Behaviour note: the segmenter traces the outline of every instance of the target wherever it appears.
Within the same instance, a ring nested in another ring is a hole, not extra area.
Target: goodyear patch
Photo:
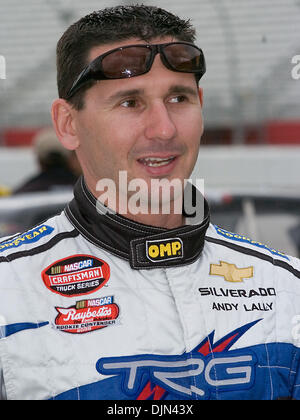
[[[281,252],[269,247],[266,245],[260,242],[251,239],[245,236],[230,232],[215,225],[214,226],[215,228],[217,233],[222,236],[229,239],[240,242],[248,243],[250,244],[267,250],[273,254],[284,258],[288,260],[289,260],[288,256]]]
[[[148,259],[154,262],[170,260],[176,258],[183,258],[183,244],[181,238],[172,238],[168,239],[150,241],[146,241],[146,254]]]
[[[37,227],[9,240],[4,242],[0,244],[0,252],[2,252],[6,250],[7,249],[13,248],[17,248],[24,244],[26,244],[33,243],[38,241],[43,237],[52,233],[54,229],[54,228],[51,227],[47,225],[42,225],[38,227]]]

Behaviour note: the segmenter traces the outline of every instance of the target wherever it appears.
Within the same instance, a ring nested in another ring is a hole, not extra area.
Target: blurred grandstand
[[[204,89],[204,104],[205,132],[202,143],[206,145],[300,145],[300,139],[300,81],[292,78],[292,57],[299,54],[300,0],[172,0],[143,0],[144,4],[157,5],[170,10],[184,17],[192,18],[192,23],[197,27],[197,44],[203,48],[207,62],[207,72],[201,82]],[[55,66],[55,49],[57,40],[69,24],[85,14],[103,7],[122,3],[130,5],[131,1],[97,0],[1,0],[0,55],[6,59],[6,80],[0,80],[0,146],[29,146],[34,135],[39,128],[50,125],[50,109],[53,99],[57,96]],[[27,170],[34,168],[31,157],[23,151],[20,155],[13,153],[16,161]],[[13,158],[2,152],[0,183],[16,182],[10,174],[6,181],[3,165]],[[297,148],[292,150],[291,155],[299,161],[300,156]],[[27,155],[31,164],[23,163]],[[204,172],[203,176],[210,177]]]

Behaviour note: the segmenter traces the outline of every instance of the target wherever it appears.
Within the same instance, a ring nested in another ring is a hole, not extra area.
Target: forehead
[[[112,43],[108,43],[91,48],[91,49],[88,55],[88,62],[92,61],[100,55],[105,53],[111,50],[119,47],[131,45],[136,44],[158,44],[177,41],[174,37],[168,36],[166,37],[155,38],[148,42],[144,41],[137,38],[131,38],[126,40],[114,42]]]

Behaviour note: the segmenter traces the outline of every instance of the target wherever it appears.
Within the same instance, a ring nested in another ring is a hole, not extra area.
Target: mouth
[[[138,162],[144,165],[144,166],[156,168],[154,167],[160,167],[168,165],[173,162],[176,158],[176,156],[171,156],[169,157],[147,157],[139,159],[138,158]]]
[[[171,175],[174,171],[177,166],[178,161],[180,156],[173,154],[175,155],[161,156],[147,156],[137,159],[137,161],[140,166],[147,175],[151,177],[163,177]]]

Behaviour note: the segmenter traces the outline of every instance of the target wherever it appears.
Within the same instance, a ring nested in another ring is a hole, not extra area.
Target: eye
[[[122,107],[129,108],[133,108],[137,106],[137,100],[135,99],[125,99],[127,100],[123,100],[120,104]]]
[[[188,98],[184,95],[179,95],[175,96],[171,98],[170,97],[170,102],[173,103],[179,103],[187,101]]]

